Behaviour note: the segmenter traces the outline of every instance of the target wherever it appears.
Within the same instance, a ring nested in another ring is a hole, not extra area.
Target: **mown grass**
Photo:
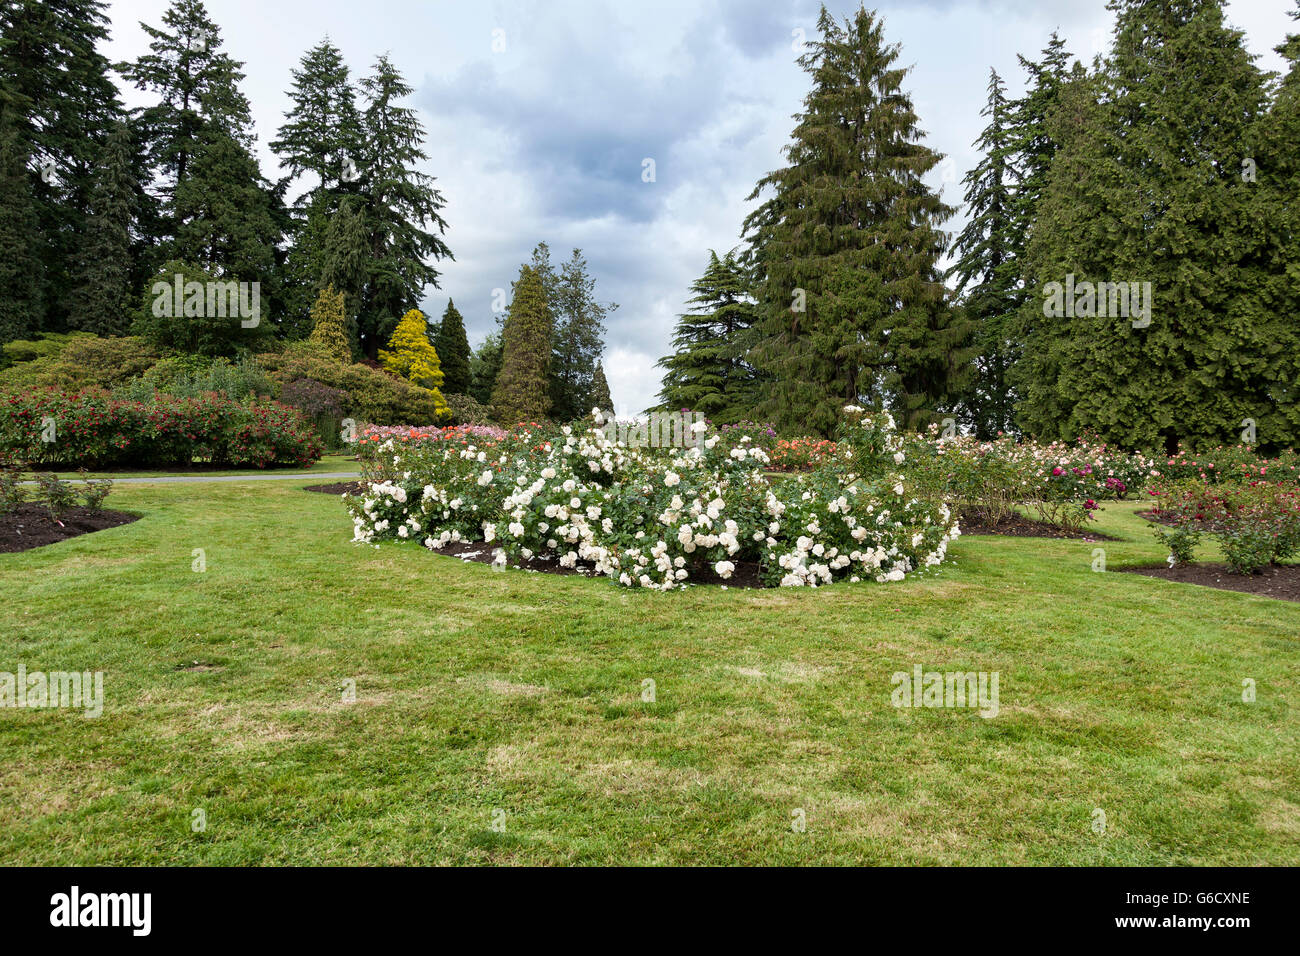
[[[320,473],[360,472],[360,464],[353,453],[343,454],[326,454],[315,464],[306,467],[221,469],[197,465],[188,469],[151,469],[107,471],[88,471],[84,477],[97,478],[134,478],[179,476],[186,477],[252,475],[271,475],[279,473],[297,474]],[[33,478],[36,471],[51,471],[66,479],[76,479],[83,477],[74,470],[53,468],[47,469],[42,468],[24,473],[19,477],[29,480]]]
[[[1297,758],[1300,605],[1113,572],[1164,557],[1132,505],[1109,506],[1100,526],[1122,542],[963,537],[940,573],[894,585],[842,585],[811,592],[694,588],[669,595],[622,590],[604,581],[505,571],[433,555],[416,546],[355,547],[338,499],[299,490],[305,482],[119,487],[110,504],[143,514],[139,522],[0,560],[0,670],[104,670],[106,705],[98,720],[67,711],[0,709],[0,861],[31,864],[224,864],[621,863],[642,864],[1294,864],[1300,861],[1300,762]],[[965,709],[894,709],[890,674],[924,668],[1000,672],[1000,715],[986,720]],[[193,810],[206,811],[206,831],[191,832]],[[1257,701],[1242,702],[1244,679],[1256,681]],[[204,549],[207,571],[193,572],[194,548]],[[655,702],[642,701],[643,681],[655,681]],[[356,703],[343,701],[344,681],[355,681]],[[1096,808],[1106,812],[1105,833],[1092,829]],[[1111,572],[1091,570],[1099,546]],[[807,831],[790,826],[803,809]]]

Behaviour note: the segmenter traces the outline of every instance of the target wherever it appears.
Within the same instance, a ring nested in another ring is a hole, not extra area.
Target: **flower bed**
[[[43,388],[0,398],[0,452],[35,465],[83,465],[97,467],[146,467],[187,466],[196,461],[239,467],[307,466],[319,460],[324,449],[314,430],[298,411],[275,402],[239,402],[214,394],[182,399],[157,392],[150,401],[115,399],[99,389],[72,393]]]
[[[836,443],[828,440],[808,437],[809,438],[778,439],[769,453],[771,467],[776,470],[793,471],[806,471],[815,469],[835,457],[836,451]]]
[[[1042,521],[1071,532],[1080,530],[1104,500],[1119,500],[1142,489],[1145,483],[1158,474],[1154,461],[1142,455],[1119,452],[1104,445],[1087,442],[1039,444],[1029,441],[1019,442],[1008,436],[987,443],[968,436],[941,437],[933,427],[929,436],[911,436],[906,444],[920,488],[938,499],[958,502],[982,523],[992,526],[1010,519],[1020,507],[1034,510]]]
[[[435,550],[452,542],[484,540],[494,548],[497,565],[549,555],[570,569],[581,562],[622,584],[668,590],[710,573],[729,580],[739,562],[757,562],[765,585],[818,586],[838,579],[896,581],[915,570],[940,564],[959,529],[947,506],[912,495],[901,455],[902,439],[888,415],[870,416],[848,408],[839,447],[860,449],[854,456],[841,455],[810,472],[770,482],[763,474],[769,455],[743,438],[729,449],[716,434],[691,449],[630,448],[607,437],[599,427],[578,433],[567,427],[552,434],[523,427],[495,441],[465,442],[383,440],[367,469],[367,492],[347,498],[358,542],[407,538]]]
[[[1300,550],[1300,491],[1294,483],[1258,481],[1247,483],[1214,484],[1195,479],[1162,482],[1152,489],[1159,503],[1152,516],[1169,527],[1154,527],[1156,537],[1170,549],[1171,564],[1189,563],[1202,536],[1207,535],[1217,540],[1228,565],[1238,574],[1253,574],[1296,555]]]

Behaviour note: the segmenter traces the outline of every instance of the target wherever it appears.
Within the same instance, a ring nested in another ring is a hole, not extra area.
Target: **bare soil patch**
[[[1300,565],[1281,565],[1271,566],[1254,575],[1235,574],[1226,564],[1194,564],[1160,565],[1118,569],[1122,571],[1173,581],[1247,593],[1281,600],[1300,601]]]
[[[73,508],[64,513],[58,522],[52,519],[44,504],[25,503],[19,505],[12,511],[0,515],[0,553],[13,553],[25,551],[89,533],[123,525],[137,520],[140,516],[119,511]]]
[[[1074,539],[1088,541],[1104,540],[1110,541],[1118,539],[1086,527],[1077,531],[1073,531],[1028,518],[1022,515],[1015,515],[995,524],[989,524],[967,513],[962,513],[959,518],[962,535],[995,535],[1065,539]]]

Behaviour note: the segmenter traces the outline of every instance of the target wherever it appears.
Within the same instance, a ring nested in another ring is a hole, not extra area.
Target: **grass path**
[[[0,861],[25,864],[524,863],[1300,864],[1300,661],[1300,605],[1091,569],[1097,547],[1111,568],[1163,558],[1133,505],[1108,506],[1100,526],[1123,542],[961,538],[941,573],[893,585],[840,585],[812,592],[693,589],[668,595],[623,590],[603,581],[504,571],[433,555],[416,546],[356,547],[337,498],[300,491],[310,481],[132,486],[115,489],[111,505],[143,514],[140,522],[0,559],[0,670],[104,670],[105,715],[88,720],[71,711],[0,710]],[[890,675],[913,668],[1000,672],[1000,715],[986,721],[967,709],[893,709]],[[1243,679],[1256,681],[1257,701],[1242,702]],[[1104,835],[1091,829],[1096,808],[1107,814]],[[207,571],[193,572],[193,549],[203,549]],[[643,681],[655,681],[655,703],[642,702]],[[196,809],[206,811],[206,830],[191,832]],[[805,812],[806,833],[790,828],[795,811]],[[344,682],[355,681],[356,703],[343,702]]]

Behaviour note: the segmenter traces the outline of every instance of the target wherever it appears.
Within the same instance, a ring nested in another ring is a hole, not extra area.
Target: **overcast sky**
[[[607,329],[605,363],[616,410],[634,413],[653,403],[662,373],[653,365],[668,349],[673,322],[712,249],[735,247],[754,182],[777,166],[809,82],[794,62],[799,31],[813,38],[819,3],[802,0],[661,0],[657,2],[432,2],[421,0],[205,0],[231,55],[244,62],[264,175],[282,175],[267,146],[289,105],[290,70],[306,50],[327,35],[341,48],[356,78],[386,51],[413,87],[428,133],[428,168],[446,197],[447,242],[456,258],[439,264],[441,289],[426,289],[424,311],[437,320],[451,296],[465,318],[472,346],[494,328],[493,289],[507,289],[538,240],[546,240],[557,263],[579,246],[588,258],[600,298],[620,303]],[[960,202],[960,177],[974,162],[989,67],[996,67],[1015,96],[1024,84],[1015,54],[1036,55],[1058,28],[1072,53],[1089,61],[1108,39],[1111,20],[1104,0],[903,0],[876,4],[912,72],[907,83],[930,144],[953,161],[932,176],[950,203]],[[1280,70],[1282,60],[1271,50],[1293,26],[1287,15],[1295,0],[1233,0],[1227,13],[1263,69]],[[111,59],[132,59],[148,46],[138,21],[158,25],[168,0],[111,0]],[[826,4],[839,17],[858,4],[840,0]],[[641,179],[645,159],[655,162],[655,182]],[[144,102],[133,90],[124,96],[131,107]]]

